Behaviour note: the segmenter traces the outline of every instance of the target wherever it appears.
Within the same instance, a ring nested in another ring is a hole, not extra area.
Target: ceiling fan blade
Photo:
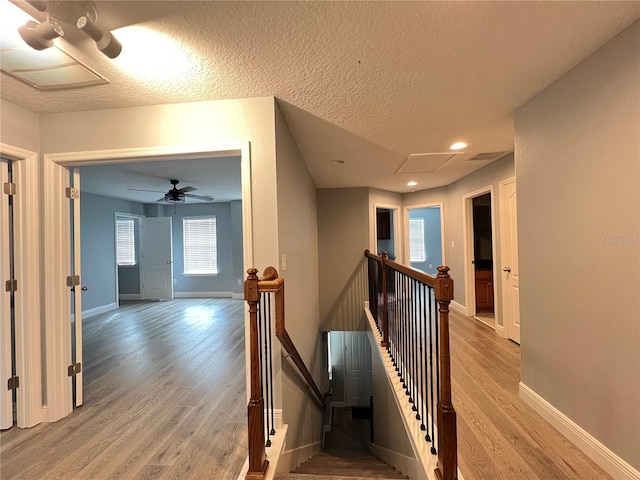
[[[132,191],[150,192],[159,193],[165,193],[162,191],[153,190],[143,189],[127,188],[127,190]]]
[[[198,189],[196,188],[191,186],[188,186],[178,189],[178,191],[184,193],[194,191]]]
[[[186,197],[207,201],[213,201],[215,197],[199,195],[189,194],[185,194]]]

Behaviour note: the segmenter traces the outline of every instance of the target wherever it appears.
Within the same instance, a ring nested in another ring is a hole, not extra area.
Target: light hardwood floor
[[[517,345],[495,334],[493,330],[477,321],[452,311],[451,320],[452,383],[454,406],[458,414],[459,467],[465,480],[523,479],[558,480],[604,480],[612,478],[574,446],[521,400],[518,395],[518,387],[520,379],[520,351]]]
[[[0,479],[92,479],[115,478],[236,480],[245,460],[247,441],[243,312],[244,302],[237,300],[215,299],[190,300],[180,299],[164,303],[131,303],[118,311],[86,319],[84,331],[85,404],[66,418],[53,424],[43,424],[30,429],[12,429],[0,434]],[[451,318],[453,401],[458,414],[459,464],[465,480],[511,480],[530,479],[559,480],[609,480],[607,475],[518,398],[518,383],[520,379],[519,347],[478,322],[453,312]]]
[[[59,422],[39,425],[31,429],[11,429],[1,434],[0,477],[4,479],[92,479],[115,478],[236,480],[245,460],[247,444],[243,301],[222,299],[177,299],[170,302],[152,303],[137,302],[122,306],[119,310],[88,319],[84,323],[84,405]]]

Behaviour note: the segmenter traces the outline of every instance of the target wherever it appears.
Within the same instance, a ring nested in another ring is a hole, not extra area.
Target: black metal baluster
[[[425,346],[421,363],[423,367],[422,406],[422,419],[421,430],[426,431],[425,440],[429,443],[431,440],[428,428],[429,422],[425,418],[425,407],[428,414],[428,397],[427,393],[428,383],[428,372],[427,353],[426,342],[428,338],[427,331],[427,325],[426,323],[429,316],[427,308],[427,302],[425,298],[425,290],[428,294],[428,289],[423,283],[421,290],[421,299],[423,315],[422,318],[422,330],[423,334],[422,346]]]
[[[440,348],[439,341],[439,310],[437,306],[437,302],[434,302],[435,333],[436,359],[436,379],[437,399],[439,403],[441,397],[440,372],[440,359],[439,352]],[[439,449],[439,444],[436,444],[436,448]],[[437,439],[434,440],[437,442]]]
[[[272,323],[271,312],[271,295],[267,296],[268,304],[269,317],[268,326],[268,343],[269,347],[268,360],[269,369],[270,389],[270,403],[271,425],[270,435],[275,435],[276,432],[275,427],[274,409],[273,382],[273,367],[272,344],[272,331],[271,327]]]
[[[431,440],[431,453],[435,455],[437,451],[435,447],[435,417],[434,394],[434,383],[433,360],[433,344],[435,340],[433,336],[433,297],[433,289],[429,288],[429,335],[430,339],[429,346],[429,362],[430,386],[431,420],[431,429],[432,435],[430,440],[427,435],[425,438],[427,441]]]
[[[263,343],[263,327],[265,324],[265,310],[266,308],[265,303],[266,293],[261,293],[258,309],[259,320],[258,323],[259,330],[258,335],[258,349],[261,355],[259,355],[261,396],[263,399],[265,396],[265,392],[268,392],[265,375],[266,371],[265,368],[265,363],[266,359],[262,352],[261,347]],[[270,446],[269,431],[268,426],[265,425],[266,442],[265,446]],[[266,337],[266,329],[264,334]]]
[[[407,331],[406,324],[406,316],[407,312],[406,303],[406,278],[402,274],[402,311],[401,315],[402,321],[401,333],[402,343],[402,350],[400,355],[401,367],[401,375],[400,380],[404,389],[406,389],[406,353],[407,349],[406,344]]]

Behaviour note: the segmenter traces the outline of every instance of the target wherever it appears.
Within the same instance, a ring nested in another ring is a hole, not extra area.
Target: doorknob
[[[508,273],[511,272],[511,268],[509,267],[505,267],[504,266],[503,271]]]
[[[89,287],[83,286],[81,287],[81,291],[87,291]],[[73,292],[75,292],[75,286],[73,287],[72,287],[69,289]]]
[[[170,260],[165,263],[170,264],[172,263]]]

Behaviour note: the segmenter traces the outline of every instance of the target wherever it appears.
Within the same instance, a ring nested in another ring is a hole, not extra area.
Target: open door
[[[76,168],[71,171],[71,180],[72,191],[78,193],[70,195],[71,209],[70,216],[71,236],[71,264],[70,269],[72,278],[70,287],[72,304],[71,309],[73,313],[71,317],[71,362],[67,373],[72,377],[72,390],[73,408],[83,405],[83,383],[82,360],[82,292],[87,290],[87,286],[81,286],[81,258],[80,215],[80,170]]]
[[[13,375],[13,364],[12,360],[14,344],[12,323],[13,319],[12,307],[14,294],[5,287],[12,277],[11,226],[10,196],[4,192],[0,191],[0,278],[2,282],[0,296],[0,386],[4,387],[6,383]],[[13,426],[13,401],[12,390],[5,388],[0,388],[0,429],[7,429]],[[0,157],[0,186],[10,183],[9,172],[9,161]]]
[[[153,217],[142,219],[142,240],[143,244],[142,271],[142,292],[144,300],[168,300],[173,299],[173,269],[172,246],[172,226],[171,217]]]
[[[501,252],[503,281],[502,286],[503,315],[507,336],[516,343],[520,343],[519,289],[518,247],[517,238],[517,199],[515,178],[500,183],[501,225]]]

